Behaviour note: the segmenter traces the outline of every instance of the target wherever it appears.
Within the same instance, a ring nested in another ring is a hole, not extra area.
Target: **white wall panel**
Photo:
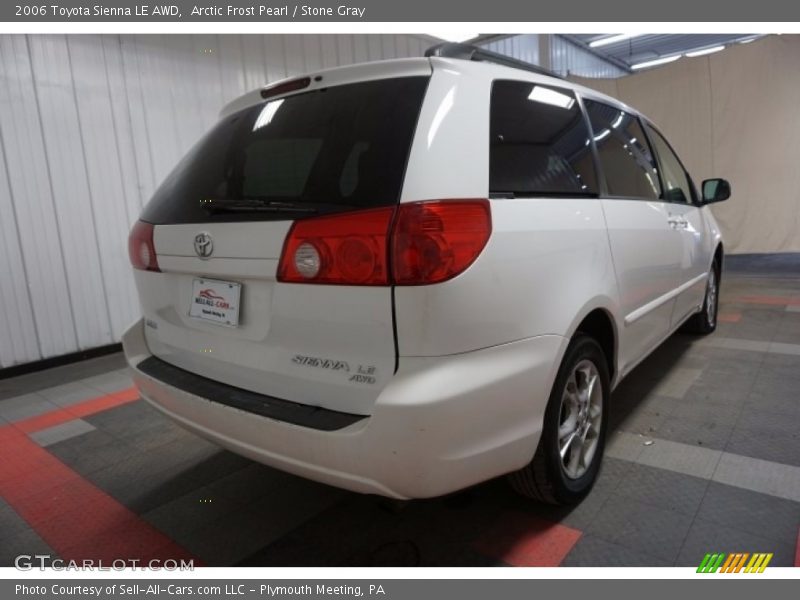
[[[5,149],[0,132],[0,216],[0,273],[2,277],[0,284],[0,302],[4,308],[0,315],[0,339],[5,341],[0,347],[0,364],[8,364],[16,360],[35,360],[40,355],[24,265],[22,258],[17,220],[11,200],[10,182],[7,175]]]
[[[135,36],[118,36],[119,63],[114,54],[113,43],[104,43],[106,50],[107,70],[110,80],[116,75],[120,75],[124,83],[124,104],[119,110],[127,112],[127,119],[130,129],[127,133],[122,125],[125,119],[124,112],[117,119],[120,145],[126,140],[125,134],[128,133],[134,152],[139,195],[142,206],[153,193],[156,186],[156,177],[153,165],[154,161],[151,150],[152,146],[146,111],[140,67],[140,59],[137,49],[137,41]],[[121,67],[121,74],[115,70]]]
[[[126,182],[136,193],[136,183],[129,172],[123,173],[112,104],[112,95],[106,70],[102,38],[90,38],[83,40],[68,37],[67,42],[71,65],[89,191],[90,209],[94,218],[97,249],[103,249],[99,254],[104,298],[98,295],[108,313],[110,331],[90,345],[98,345],[118,339],[136,310],[136,292],[128,272],[124,267],[127,261],[126,247],[118,241],[126,238],[129,223],[136,217],[126,196]]]
[[[30,48],[46,155],[50,174],[52,201],[58,224],[61,254],[67,279],[68,292],[79,349],[111,343],[110,319],[105,299],[104,282],[100,267],[98,242],[86,165],[66,37],[62,35],[34,37],[30,39]]]
[[[10,194],[14,209],[30,304],[38,333],[39,352],[45,357],[74,351],[78,346],[68,290],[48,166],[42,136],[42,129],[27,40],[25,36],[0,36],[0,60],[3,66],[0,87],[0,128],[2,132]],[[16,284],[3,276],[0,283],[4,290],[3,297],[16,297],[14,290],[6,288]],[[11,320],[16,313],[23,314],[22,307],[3,307]],[[10,339],[3,342],[5,356],[11,343]],[[9,365],[24,360],[24,356],[15,356]],[[4,211],[2,218],[4,222],[13,216]],[[0,189],[0,194],[6,194],[6,189]]]
[[[404,35],[126,35],[120,36],[0,35],[0,303],[0,368],[86,349],[118,341],[122,331],[139,313],[127,255],[127,234],[145,202],[189,147],[213,124],[222,105],[248,90],[278,79],[337,65],[422,54],[435,40],[426,36]]]

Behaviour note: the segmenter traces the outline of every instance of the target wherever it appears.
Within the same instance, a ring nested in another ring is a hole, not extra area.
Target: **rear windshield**
[[[408,154],[429,77],[408,77],[330,87],[262,103],[223,118],[203,137],[160,186],[144,210],[142,220],[156,224],[293,219],[318,213],[391,205],[398,202]]]

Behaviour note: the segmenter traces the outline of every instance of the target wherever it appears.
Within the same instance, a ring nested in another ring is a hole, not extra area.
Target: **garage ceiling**
[[[592,47],[592,43],[610,38],[616,34],[580,34],[563,36],[571,41],[592,51],[621,67],[630,69],[636,65],[663,58],[682,55],[688,53],[736,43],[741,43],[761,37],[755,34],[652,34],[638,35],[606,44]]]

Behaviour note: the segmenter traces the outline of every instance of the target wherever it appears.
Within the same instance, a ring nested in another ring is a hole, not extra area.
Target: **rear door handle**
[[[685,229],[688,225],[688,221],[682,217],[678,216],[670,216],[667,220],[670,227],[674,229]]]

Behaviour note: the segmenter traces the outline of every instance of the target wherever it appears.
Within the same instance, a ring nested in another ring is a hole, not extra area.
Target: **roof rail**
[[[543,67],[494,52],[474,45],[458,43],[445,42],[430,47],[425,52],[424,57],[431,57],[435,56],[482,62],[488,62],[528,71],[547,76],[563,79],[561,76]]]

